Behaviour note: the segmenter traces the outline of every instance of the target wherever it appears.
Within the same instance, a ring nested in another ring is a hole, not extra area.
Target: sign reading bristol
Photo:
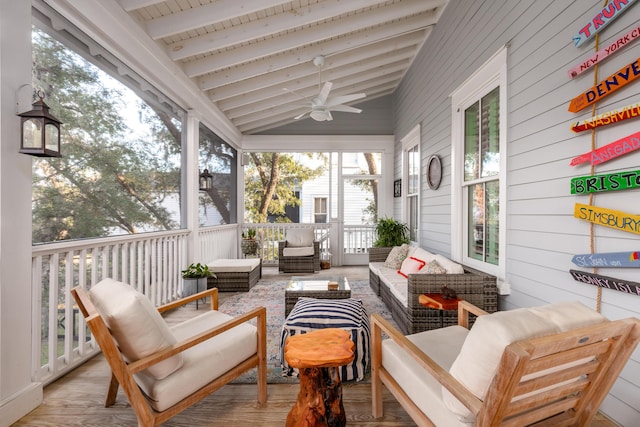
[[[571,194],[585,194],[598,192],[622,190],[636,188],[640,188],[640,169],[634,171],[618,172],[609,174],[591,175],[571,178]]]
[[[572,39],[576,47],[578,47],[593,37],[600,31],[616,18],[620,16],[635,0],[611,0],[608,4],[585,25],[584,25]]]

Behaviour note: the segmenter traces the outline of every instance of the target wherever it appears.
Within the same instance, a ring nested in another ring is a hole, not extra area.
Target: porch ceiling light
[[[213,174],[209,173],[208,169],[204,169],[199,175],[199,190],[202,191],[207,191],[213,188]]]
[[[62,122],[49,113],[49,106],[43,101],[44,95],[40,90],[37,95],[40,99],[32,104],[33,110],[18,114],[21,118],[21,143],[19,152],[22,153],[40,157],[61,157],[60,146],[60,125]]]

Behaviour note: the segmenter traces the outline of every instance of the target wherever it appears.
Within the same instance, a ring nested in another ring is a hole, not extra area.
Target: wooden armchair
[[[378,315],[372,315],[372,407],[374,418],[382,415],[382,383],[388,388],[419,426],[488,426],[501,425],[518,427],[527,425],[544,426],[583,426],[588,425],[640,340],[640,320],[634,318],[610,321],[579,303],[560,303],[534,308],[513,310],[489,314],[464,301],[459,304],[459,325],[405,336]],[[472,328],[468,331],[469,313],[479,316]],[[385,332],[390,338],[383,340],[380,332]]]
[[[218,312],[218,289],[212,288],[155,309],[146,297],[126,284],[105,278],[88,292],[78,286],[71,291],[93,335],[111,368],[112,376],[105,403],[106,408],[115,403],[118,386],[122,387],[137,417],[139,426],[157,426],[191,406],[248,370],[258,367],[257,399],[260,404],[266,402],[266,310],[263,306],[235,318]],[[211,296],[211,310],[169,328],[159,314],[206,296]],[[247,322],[256,318],[257,327]]]

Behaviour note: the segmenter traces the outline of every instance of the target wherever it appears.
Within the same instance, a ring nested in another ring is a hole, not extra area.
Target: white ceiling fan
[[[296,120],[301,119],[308,115],[313,119],[317,121],[331,121],[333,118],[330,112],[335,111],[355,113],[359,113],[363,110],[343,104],[367,97],[365,93],[361,93],[331,97],[329,96],[332,87],[332,83],[328,81],[322,84],[321,73],[325,60],[324,56],[316,56],[313,61],[314,65],[319,69],[319,93],[310,100],[310,110],[295,117]],[[295,92],[285,89],[286,90],[295,94]]]

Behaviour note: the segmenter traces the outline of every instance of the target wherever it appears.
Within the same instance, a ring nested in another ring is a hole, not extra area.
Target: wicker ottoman
[[[216,274],[217,278],[209,277],[207,280],[207,289],[215,287],[221,292],[232,292],[249,291],[258,281],[262,276],[262,264],[260,258],[247,258],[245,259],[217,259],[207,264],[210,270]]]
[[[363,379],[370,362],[370,332],[369,319],[361,300],[351,298],[334,300],[328,299],[300,298],[289,315],[286,319],[282,329],[280,344],[280,357],[284,376],[296,375],[296,370],[288,365],[284,357],[284,345],[289,336],[326,328],[340,328],[350,332],[351,338],[355,345],[354,360],[347,365],[340,367],[339,370],[342,381],[357,380]]]

